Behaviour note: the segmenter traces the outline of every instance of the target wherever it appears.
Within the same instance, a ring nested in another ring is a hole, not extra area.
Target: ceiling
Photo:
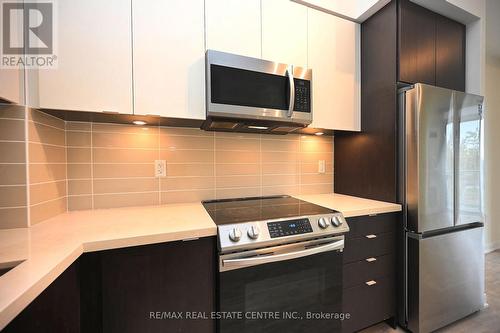
[[[392,0],[291,0],[293,1],[334,15],[346,19],[359,23],[363,22]],[[468,24],[478,19],[480,11],[479,6],[475,5],[475,1],[467,0],[409,0],[422,6],[463,23]]]

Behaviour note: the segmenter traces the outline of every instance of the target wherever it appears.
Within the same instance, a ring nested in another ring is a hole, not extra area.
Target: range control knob
[[[332,226],[337,227],[339,227],[341,223],[341,222],[337,216],[333,216],[331,219]]]
[[[323,217],[318,220],[318,224],[321,229],[326,229],[328,226],[328,220],[325,218]]]
[[[231,241],[236,242],[238,242],[241,238],[242,234],[240,230],[237,228],[233,228],[229,233],[229,237]]]
[[[257,239],[259,237],[260,233],[260,231],[258,227],[256,226],[251,226],[247,231],[247,235],[252,239]]]

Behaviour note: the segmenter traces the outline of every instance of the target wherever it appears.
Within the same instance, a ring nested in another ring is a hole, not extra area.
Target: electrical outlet
[[[155,160],[155,177],[166,177],[167,175],[166,164],[166,160]]]
[[[323,174],[325,173],[326,166],[325,164],[325,160],[319,160],[318,163],[318,173]]]

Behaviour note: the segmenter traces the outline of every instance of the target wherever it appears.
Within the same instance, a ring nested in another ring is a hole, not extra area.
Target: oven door
[[[219,294],[218,302],[221,318],[218,322],[218,332],[224,333],[235,332],[241,333],[268,332],[340,332],[341,320],[340,321],[342,298],[342,252],[345,239],[341,236],[237,253],[220,256]],[[226,318],[222,317],[228,313],[233,313],[234,317]]]
[[[206,77],[207,117],[234,118],[287,122],[292,123],[308,124],[312,123],[311,100],[311,82],[312,70],[304,68],[253,58],[216,51],[208,50],[206,57]]]

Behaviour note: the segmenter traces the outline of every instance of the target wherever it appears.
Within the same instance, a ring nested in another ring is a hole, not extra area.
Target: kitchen
[[[494,205],[497,157],[494,145],[500,122],[495,117],[498,49],[496,16],[500,9],[495,1],[423,0],[320,1],[258,0],[137,1],[58,0],[38,2],[4,1],[2,58],[17,59],[16,66],[2,60],[0,88],[0,330],[7,332],[266,332],[270,331],[323,332],[460,331],[497,332],[498,322],[494,286],[500,237],[495,221],[499,209]],[[28,62],[29,57],[40,58],[38,65]]]

